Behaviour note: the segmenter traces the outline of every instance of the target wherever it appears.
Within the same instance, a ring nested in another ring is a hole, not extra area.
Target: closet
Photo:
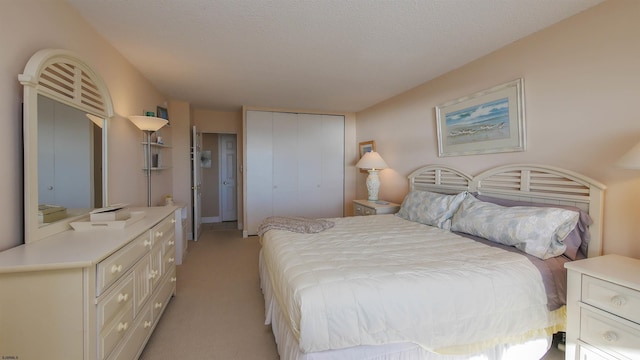
[[[246,110],[245,123],[245,146],[246,166],[244,174],[246,178],[244,235],[255,235],[261,222],[269,216],[300,216],[312,218],[343,216],[344,192],[344,116],[262,111]]]

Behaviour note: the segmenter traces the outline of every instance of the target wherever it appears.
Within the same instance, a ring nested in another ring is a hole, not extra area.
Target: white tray
[[[72,222],[70,224],[72,228],[76,231],[103,230],[122,229],[140,220],[145,217],[145,211],[131,211],[129,218],[125,220],[105,221],[87,221],[89,220]]]

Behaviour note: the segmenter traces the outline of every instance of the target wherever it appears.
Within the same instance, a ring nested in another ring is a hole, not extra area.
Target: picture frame
[[[160,118],[165,119],[168,121],[166,126],[170,126],[170,124],[168,114],[168,110],[167,108],[158,106],[157,108],[156,115],[156,116]]]
[[[367,152],[376,151],[375,148],[375,142],[374,140],[370,140],[368,141],[360,142],[359,145],[359,153],[361,159],[362,157]],[[362,173],[368,173],[368,171],[364,169],[360,169],[361,174]]]
[[[523,77],[515,80],[463,97],[438,105],[435,109],[436,113],[438,150],[438,157],[525,151],[526,146],[524,106],[524,82]]]

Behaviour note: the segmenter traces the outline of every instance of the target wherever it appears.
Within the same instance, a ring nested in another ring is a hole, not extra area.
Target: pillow
[[[451,227],[451,218],[464,198],[465,198],[468,192],[462,192],[456,195],[449,195],[417,190],[412,190],[405,198],[398,213],[396,215],[407,220],[438,227],[447,230]]]
[[[567,248],[563,254],[572,260],[576,260],[582,258],[587,258],[587,249],[590,238],[590,234],[588,230],[593,221],[587,212],[576,207],[567,205],[547,204],[497,198],[481,195],[473,195],[479,200],[492,203],[499,205],[508,207],[517,206],[546,207],[552,207],[575,211],[579,213],[579,219],[576,226],[567,236],[564,241]]]
[[[513,246],[524,252],[544,260],[553,257],[561,255],[565,252],[566,246],[563,241],[577,224],[579,213],[570,210],[548,207],[532,207],[522,206],[506,207],[481,201],[472,196],[468,196],[462,202],[452,219],[451,231],[458,231],[481,237],[501,244]]]

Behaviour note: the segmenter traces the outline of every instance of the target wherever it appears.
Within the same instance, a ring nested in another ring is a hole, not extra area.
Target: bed
[[[266,324],[271,324],[281,359],[539,359],[551,347],[551,334],[564,330],[566,279],[563,264],[581,256],[599,256],[602,250],[602,207],[605,186],[580,174],[549,166],[517,164],[493,168],[474,177],[452,167],[437,165],[424,166],[409,175],[410,190],[399,214],[325,219],[333,225],[322,231],[305,233],[276,229],[267,230],[260,239],[262,246],[259,262],[261,285],[265,299]],[[511,225],[524,217],[535,220],[534,232],[541,240],[508,243],[522,228],[512,230]],[[429,210],[416,211],[414,206],[429,202]],[[577,234],[580,238],[577,243],[569,238]]]

